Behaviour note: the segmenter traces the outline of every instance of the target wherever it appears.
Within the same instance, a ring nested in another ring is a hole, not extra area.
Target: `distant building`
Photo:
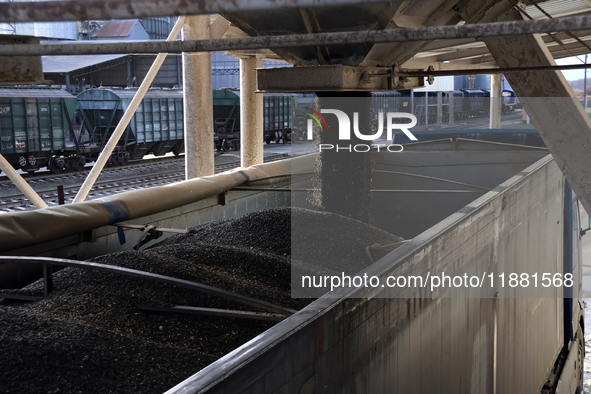
[[[102,21],[94,21],[99,27],[92,30],[89,35],[90,39],[126,40],[149,40],[150,37],[146,30],[137,18],[130,20],[117,20],[100,22]]]

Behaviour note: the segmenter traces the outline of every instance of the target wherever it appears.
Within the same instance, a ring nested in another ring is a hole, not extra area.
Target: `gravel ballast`
[[[0,300],[0,393],[158,393],[164,391],[276,324],[268,321],[141,311],[138,306],[171,306],[176,305],[266,312],[246,305],[175,286],[103,272],[66,268],[54,274],[54,290],[47,299],[29,303]],[[315,231],[303,234],[299,242],[314,242],[303,256],[311,259],[305,263],[313,266],[326,256],[315,254],[315,243],[330,244],[334,254],[346,258],[363,258],[367,245],[396,242],[400,238],[362,223],[336,215],[296,209],[277,209],[256,212],[237,219],[210,223],[193,229],[187,234],[171,237],[160,245],[146,250],[119,252],[95,258],[95,262],[131,268],[193,281],[220,288],[296,310],[307,306],[313,300],[291,298],[291,224],[301,220],[341,229],[339,231],[323,231],[319,226]],[[13,293],[29,295],[41,295],[43,285],[39,281]],[[364,234],[362,238],[345,239],[352,234]]]

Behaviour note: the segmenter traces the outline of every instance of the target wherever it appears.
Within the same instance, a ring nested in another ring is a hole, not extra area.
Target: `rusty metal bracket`
[[[136,245],[133,250],[139,250],[142,246],[151,241],[160,238],[164,232],[176,233],[181,234],[185,234],[189,231],[186,229],[162,228],[150,224],[144,225],[139,225],[118,223],[113,225],[119,228],[126,228],[140,230],[142,233]],[[118,230],[121,244],[125,243],[125,237],[119,229]]]
[[[427,74],[428,72],[427,79],[428,82],[431,86],[434,82],[434,75],[429,73],[434,71],[434,67],[433,66],[429,66],[427,69]]]

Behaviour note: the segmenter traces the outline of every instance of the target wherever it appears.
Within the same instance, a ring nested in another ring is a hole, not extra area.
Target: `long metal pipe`
[[[559,71],[563,70],[586,69],[591,68],[591,64],[572,64],[570,65],[559,65],[537,66],[514,67],[496,68],[470,69],[445,70],[429,71],[401,71],[397,74],[402,77],[412,77],[431,76],[438,77],[443,76],[466,75],[474,75],[503,74],[513,72],[535,71],[546,70],[554,70]]]
[[[383,43],[438,40],[443,39],[476,38],[523,35],[561,31],[591,30],[591,15],[580,15],[541,20],[528,20],[446,26],[438,26],[415,28],[400,28],[381,30],[371,30],[306,34],[282,35],[210,40],[165,42],[161,41],[129,41],[117,43],[98,44],[82,42],[78,43],[58,44],[0,45],[0,56],[76,55],[93,54],[144,54],[192,52],[211,52],[229,50],[319,46]],[[1,4],[23,4],[21,3],[0,3]]]
[[[75,197],[73,203],[83,202],[87,196],[118,143],[125,130],[129,124],[143,98],[151,85],[166,57],[168,53],[159,53],[149,70],[128,107],[98,158],[95,164],[82,185]],[[183,16],[178,19],[166,41],[172,41],[176,39],[182,27],[185,23],[186,17]]]
[[[47,208],[48,206],[43,200],[30,186],[5,158],[1,153],[0,156],[0,170],[2,170],[35,206],[37,208]]]
[[[239,303],[251,306],[287,316],[293,315],[296,311],[292,309],[272,304],[268,302],[260,300],[215,287],[187,280],[182,279],[129,268],[92,262],[58,258],[53,257],[23,256],[0,256],[0,263],[46,264],[87,269],[113,273],[130,277],[149,280],[173,285],[220,297],[226,299]]]
[[[213,14],[218,13],[254,11],[267,11],[294,8],[310,8],[332,6],[356,5],[375,2],[383,2],[383,0],[177,0],[155,1],[150,2],[142,0],[121,0],[97,1],[76,0],[72,1],[55,1],[4,3],[0,3],[0,22],[66,21],[74,21],[92,19],[100,20],[121,19],[183,15]]]

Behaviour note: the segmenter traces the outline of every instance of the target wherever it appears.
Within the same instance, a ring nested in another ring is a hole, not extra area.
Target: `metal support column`
[[[524,108],[559,166],[588,212],[591,211],[591,150],[591,121],[561,72],[554,70],[541,70],[537,71],[506,72],[505,76],[519,98]],[[530,35],[509,37],[500,37],[484,40],[500,68],[554,65],[553,57],[539,35]]]
[[[425,108],[424,115],[425,113],[425,119],[424,126],[425,124],[425,129],[428,129],[428,120],[429,112],[428,108],[429,104],[429,92],[425,91],[424,94],[425,94],[424,98]]]
[[[70,93],[72,93],[71,89],[70,74],[68,73],[66,73],[65,78],[66,90]]]
[[[185,169],[186,179],[190,179],[214,174],[214,155],[212,85],[211,62],[211,52],[203,53],[183,53],[183,89],[184,111],[185,157]],[[209,38],[210,19],[209,15],[187,16],[187,22],[182,31],[182,40],[196,40]]]
[[[449,94],[448,101],[448,107],[449,121],[449,125],[452,126],[454,125],[454,91],[452,91],[447,94]]]
[[[501,104],[502,96],[501,84],[502,74],[492,74],[491,77],[490,104],[490,122],[489,124],[491,129],[501,129],[501,116],[502,108]]]
[[[263,95],[254,93],[257,89],[256,74],[256,68],[263,68],[263,59],[252,57],[240,58],[240,116],[241,138],[241,166],[246,167],[263,163]]]
[[[440,128],[442,127],[442,102],[442,92],[437,92],[437,127]]]

